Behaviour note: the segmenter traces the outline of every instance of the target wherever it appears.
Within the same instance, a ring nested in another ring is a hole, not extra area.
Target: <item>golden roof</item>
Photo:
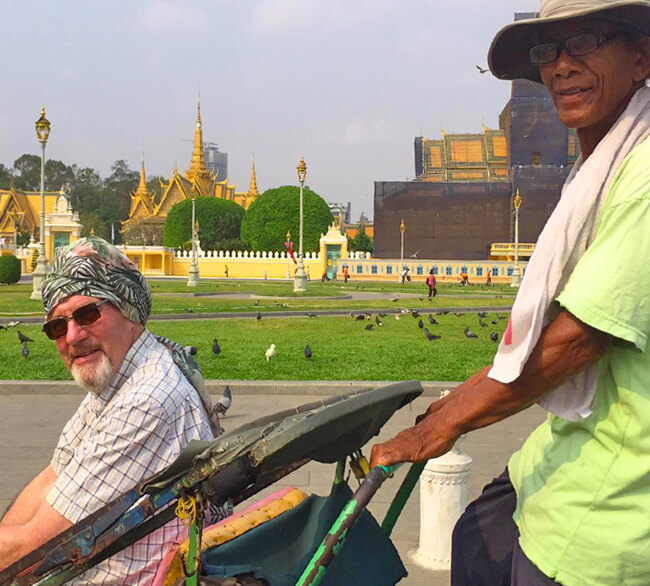
[[[259,193],[256,182],[255,160],[253,157],[251,176],[249,188],[247,194],[249,196],[255,196],[255,197],[259,195]]]
[[[205,157],[203,148],[202,125],[200,107],[200,96],[197,105],[197,117],[195,129],[194,145],[190,168],[185,174],[186,178],[190,181],[197,187],[199,182],[209,179],[213,179],[207,168],[205,161]]]

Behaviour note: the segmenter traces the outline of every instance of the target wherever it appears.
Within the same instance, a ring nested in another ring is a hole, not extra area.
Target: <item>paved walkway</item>
[[[4,511],[14,496],[48,463],[62,427],[81,401],[80,394],[51,392],[46,394],[0,394],[0,511]],[[469,482],[469,499],[476,498],[485,483],[502,471],[511,453],[518,448],[531,430],[543,420],[545,414],[539,407],[534,407],[516,416],[486,429],[475,432],[464,439],[461,446],[474,460]],[[408,553],[417,547],[419,536],[419,489],[416,488],[394,530],[393,540],[410,574],[400,584],[412,586],[440,586],[449,584],[448,572],[433,572],[421,569],[410,562]],[[234,393],[232,408],[222,422],[226,429],[233,429],[257,417],[313,401],[315,397],[302,394],[263,396]],[[311,462],[282,480],[278,484],[295,486],[308,492],[327,494],[333,477],[333,467]],[[387,439],[414,421],[415,416],[426,409],[432,397],[420,397],[410,408],[406,407],[394,415],[382,431],[378,439]],[[372,513],[381,521],[406,469],[404,466],[394,480],[386,482],[369,506]]]

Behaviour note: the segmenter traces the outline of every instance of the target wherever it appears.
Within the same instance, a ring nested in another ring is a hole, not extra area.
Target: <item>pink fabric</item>
[[[252,504],[236,514],[231,516],[205,528],[204,532],[208,531],[225,523],[236,517],[240,517],[250,512],[263,507],[272,502],[281,499],[294,489],[293,487],[285,487],[276,491],[265,498]],[[173,542],[163,558],[159,566],[155,577],[151,586],[163,586],[166,577],[172,562],[179,549],[181,543],[187,539],[187,533],[184,539],[178,542]]]
[[[512,318],[511,316],[508,322],[507,328],[504,334],[504,344],[507,345],[511,345],[512,343]]]

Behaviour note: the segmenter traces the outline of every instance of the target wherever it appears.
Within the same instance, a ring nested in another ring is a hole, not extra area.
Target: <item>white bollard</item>
[[[428,461],[420,478],[420,531],[419,548],[410,552],[411,559],[419,566],[433,570],[449,570],[451,565],[451,537],[454,526],[467,506],[468,494],[467,483],[472,461],[470,457],[455,446],[451,451],[441,457]]]

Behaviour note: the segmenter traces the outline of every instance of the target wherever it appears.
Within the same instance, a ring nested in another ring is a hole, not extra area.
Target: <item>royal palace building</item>
[[[219,170],[211,171],[206,163],[202,129],[200,102],[197,107],[197,116],[192,156],[189,169],[182,175],[176,167],[171,178],[167,183],[161,183],[161,193],[158,197],[147,188],[144,161],[143,157],[139,186],[131,195],[131,206],[128,219],[121,223],[124,231],[133,222],[140,222],[145,224],[162,225],[172,207],[183,200],[198,196],[215,197],[233,201],[246,209],[259,195],[256,181],[255,164],[253,160],[249,189],[245,192],[237,192],[235,184],[229,183],[228,177],[221,179]]]
[[[519,215],[519,241],[534,244],[559,199],[561,188],[579,153],[577,136],[574,130],[569,130],[560,123],[550,95],[543,85],[524,80],[512,81],[511,96],[499,117],[499,130],[492,130],[484,126],[482,134],[442,134],[440,139],[414,138],[415,179],[411,181],[376,181],[374,191],[375,256],[382,258],[399,258],[401,253],[401,238],[400,223],[404,221],[404,257],[416,253],[421,258],[470,259],[488,259],[493,243],[513,243],[513,200],[518,190],[522,199]],[[517,19],[531,16],[526,14],[516,14]]]

